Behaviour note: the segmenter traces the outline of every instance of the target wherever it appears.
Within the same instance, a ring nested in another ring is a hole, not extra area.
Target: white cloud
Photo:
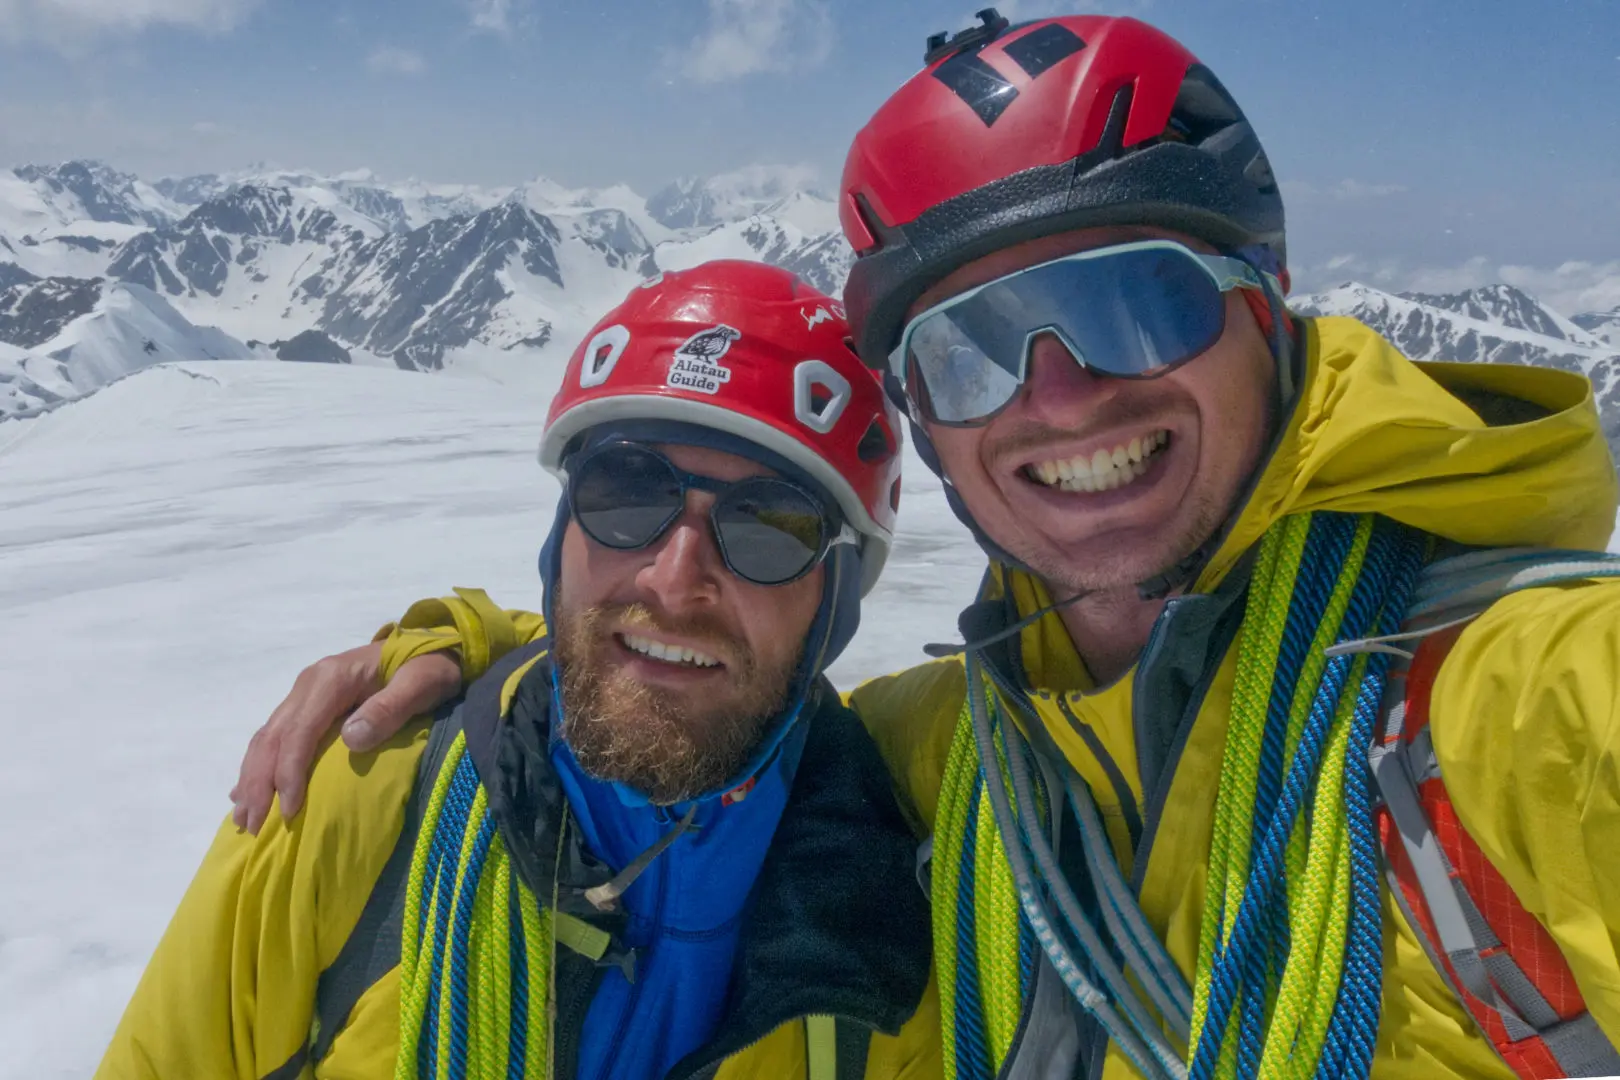
[[[512,30],[512,18],[513,0],[466,0],[472,25],[475,30],[486,31],[503,36],[509,35]]]
[[[235,136],[235,130],[230,126],[213,121],[203,120],[192,123],[190,127],[191,133],[201,139],[208,140],[215,140]]]
[[[1408,191],[1407,187],[1399,184],[1383,184],[1369,183],[1353,178],[1345,178],[1325,187],[1298,180],[1283,182],[1281,186],[1288,200],[1315,201],[1351,202],[1390,197]]]
[[[136,32],[155,25],[182,26],[208,32],[226,32],[247,17],[258,0],[0,0],[0,37],[12,41],[39,39],[61,47],[107,34]]]
[[[831,54],[835,34],[832,19],[826,0],[708,0],[708,27],[675,61],[683,75],[699,83],[721,83],[759,74],[813,69],[825,62]]]
[[[1293,267],[1296,291],[1315,291],[1353,280],[1392,292],[1451,293],[1500,282],[1520,288],[1565,316],[1620,308],[1620,259],[1605,262],[1571,261],[1550,268],[1504,263],[1478,256],[1451,266],[1415,266],[1397,258],[1371,259],[1345,252],[1318,264]]]
[[[1607,311],[1620,308],[1620,259],[1601,263],[1571,261],[1549,269],[1504,264],[1500,271],[1502,280],[1541,298],[1556,310],[1569,314]]]
[[[411,50],[388,45],[380,45],[372,50],[366,61],[367,67],[373,74],[392,75],[418,75],[425,69],[425,61],[421,55]]]

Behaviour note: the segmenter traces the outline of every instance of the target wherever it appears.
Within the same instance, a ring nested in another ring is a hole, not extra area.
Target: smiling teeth
[[[1027,471],[1032,479],[1064,491],[1097,492],[1111,490],[1128,485],[1146,473],[1152,461],[1169,440],[1169,431],[1160,430],[1135,438],[1110,450],[1097,450],[1094,454],[1043,462],[1029,466]]]
[[[693,649],[680,646],[668,646],[652,640],[629,634],[622,634],[621,639],[624,645],[633,651],[665,662],[685,664],[700,667],[715,667],[720,665],[718,659]]]

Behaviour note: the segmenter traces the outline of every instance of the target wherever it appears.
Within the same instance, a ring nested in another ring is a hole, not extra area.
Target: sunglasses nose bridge
[[[1038,354],[1045,353],[1057,359],[1052,350],[1061,350],[1082,370],[1095,374],[1082,349],[1056,324],[1049,324],[1030,330],[1025,339],[1020,369],[1024,382],[1029,381],[1033,373],[1034,364]]]
[[[1096,389],[1111,383],[1108,372],[1093,365],[1082,351],[1069,337],[1056,327],[1044,327],[1030,333],[1025,341],[1020,394],[1038,397],[1044,392],[1082,388]]]
[[[688,504],[647,550],[648,559],[637,574],[638,585],[657,596],[664,610],[675,612],[713,603],[719,596],[719,575],[724,573],[724,566],[706,512],[695,512],[689,497]]]

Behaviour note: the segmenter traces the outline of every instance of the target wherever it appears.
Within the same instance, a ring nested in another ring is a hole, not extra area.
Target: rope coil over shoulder
[[[1020,1017],[1033,983],[1021,954],[1014,996],[991,966],[1008,954],[1009,925],[1032,936],[1068,990],[1141,1074],[1154,1080],[1367,1076],[1378,1020],[1382,975],[1377,839],[1365,764],[1349,747],[1369,745],[1382,697],[1387,653],[1328,654],[1332,645],[1396,631],[1427,554],[1423,535],[1380,517],[1321,513],[1284,518],[1262,540],[1240,642],[1231,720],[1217,806],[1194,992],[1145,920],[1112,855],[1089,791],[1068,764],[1030,746],[1004,713],[1020,699],[976,650],[967,659],[968,692],[947,767],[935,832],[934,904],[947,1077],[994,1077],[1011,1051],[1003,1037],[1008,1013]],[[1053,802],[1073,808],[1102,933],[1060,870],[1045,833]],[[1055,786],[1029,767],[1032,761],[1062,774]]]
[[[551,1075],[548,1013],[552,995],[553,917],[513,871],[466,746],[465,733],[458,733],[436,778],[413,857],[406,894],[402,937],[400,1042],[395,1080],[438,1080],[445,1077],[507,1080]]]

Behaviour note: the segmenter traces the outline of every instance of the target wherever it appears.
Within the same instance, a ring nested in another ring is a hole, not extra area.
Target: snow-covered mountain
[[[653,195],[646,203],[648,211],[658,222],[675,229],[715,227],[756,215],[781,216],[784,202],[790,207],[801,199],[808,199],[826,206],[825,217],[812,222],[796,221],[796,225],[819,231],[829,231],[837,227],[836,211],[829,199],[813,187],[805,170],[778,166],[754,166],[705,179],[693,177],[678,179]]]
[[[757,166],[705,179],[683,178],[644,198],[629,187],[570,188],[542,177],[506,189],[385,181],[366,171],[331,176],[262,167],[236,173],[166,178],[151,184],[95,162],[0,171],[0,355],[13,371],[56,373],[67,328],[105,305],[109,282],[121,282],[166,299],[164,310],[190,327],[217,327],[236,344],[219,351],[428,370],[465,366],[489,373],[558,361],[593,322],[639,280],[720,257],[757,259],[787,267],[826,292],[841,290],[853,257],[837,228],[835,206],[799,167]],[[1501,284],[1448,295],[1394,294],[1354,284],[1293,300],[1301,311],[1353,315],[1372,325],[1412,357],[1555,365],[1592,376],[1611,436],[1620,441],[1620,310],[1565,317],[1518,289]],[[44,408],[50,398],[31,389],[23,405],[13,376],[9,413]],[[100,375],[67,378],[71,387],[101,385]]]
[[[1453,294],[1387,293],[1363,284],[1350,283],[1323,292],[1292,297],[1289,306],[1303,315],[1349,315],[1371,326],[1412,359],[1519,364],[1555,367],[1583,374],[1592,380],[1605,434],[1620,459],[1620,350],[1572,319],[1563,317],[1521,290],[1508,285],[1496,285]]]
[[[260,168],[231,173],[162,178],[153,184],[154,189],[183,208],[196,207],[240,187],[277,188],[304,193],[311,198],[332,197],[390,230],[408,230],[440,217],[476,213],[499,202],[511,194],[509,189],[485,189],[469,185],[436,185],[417,182],[385,183],[366,170],[325,177],[302,171]]]
[[[324,301],[316,324],[334,337],[395,358],[402,368],[435,369],[442,367],[445,351],[477,341],[498,347],[545,346],[552,335],[552,308],[541,298],[564,289],[558,250],[564,239],[555,224],[518,203],[510,202],[472,216],[444,218],[407,233],[393,233],[341,252],[331,264],[298,285],[303,295]]]
[[[0,330],[2,343],[35,351],[99,295],[96,278],[131,283],[161,295],[190,323],[217,325],[240,340],[288,344],[315,330],[330,340],[315,353],[330,358],[346,351],[420,371],[466,362],[483,367],[566,348],[634,284],[659,272],[722,257],[761,259],[791,268],[823,290],[840,289],[850,262],[831,202],[806,185],[803,169],[758,167],[705,180],[680,180],[648,201],[627,186],[574,190],[542,177],[509,189],[385,182],[364,171],[332,177],[265,168],[145,182],[94,163],[75,162],[49,168],[29,167],[0,175],[0,287],[30,282],[30,304],[13,303]]]
[[[1606,312],[1594,312],[1575,315],[1571,321],[1580,328],[1620,349],[1620,305],[1615,308]]]
[[[84,220],[95,222],[153,227],[163,224],[177,216],[177,208],[156,189],[133,175],[120,172],[98,162],[72,161],[53,166],[26,165],[15,169],[10,176],[30,190],[33,198],[19,201],[34,213],[41,213],[64,224]]]
[[[318,200],[288,189],[247,186],[232,189],[197,206],[177,222],[141,234],[117,248],[107,271],[110,276],[174,296],[221,298],[233,280],[264,284],[283,263],[302,267],[318,251],[329,256],[345,243],[362,241],[383,231],[376,223],[332,199]]]
[[[159,295],[139,285],[51,278],[15,284],[0,291],[0,338],[8,336],[7,326],[22,313],[39,312],[38,317],[23,320],[28,333],[37,337],[47,327],[50,334],[39,341],[22,335],[23,345],[0,342],[0,421],[33,416],[86,396],[130,374],[158,364],[177,361],[244,360],[256,355],[246,344],[215,328],[193,325]]]

